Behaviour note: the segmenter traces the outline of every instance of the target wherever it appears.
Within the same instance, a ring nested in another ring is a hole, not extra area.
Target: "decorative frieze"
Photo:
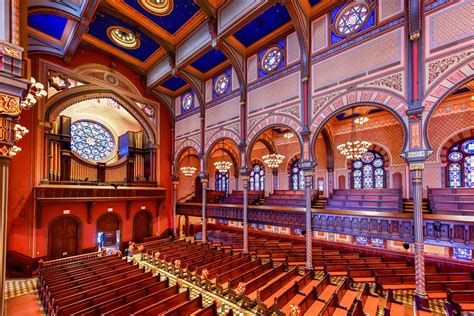
[[[428,84],[431,84],[433,82],[449,69],[453,68],[453,66],[468,58],[473,55],[473,51],[464,51],[464,52],[454,55],[447,57],[431,62],[427,65],[428,79]]]
[[[299,120],[301,116],[300,105],[299,103],[293,105],[287,106],[280,110],[277,110],[276,113],[281,113],[290,115],[295,117]]]
[[[400,72],[395,74],[389,75],[385,77],[377,79],[363,85],[364,86],[371,86],[382,87],[397,91],[403,93],[404,81],[403,74],[404,73]]]

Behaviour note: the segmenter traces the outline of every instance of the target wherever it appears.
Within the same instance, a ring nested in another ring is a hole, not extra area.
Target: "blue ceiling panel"
[[[309,2],[312,7],[321,2],[319,1],[321,0],[309,0]]]
[[[172,91],[176,91],[185,85],[186,85],[186,82],[182,79],[178,77],[172,77],[160,85]]]
[[[150,38],[143,33],[140,32],[135,28],[129,24],[124,22],[121,20],[109,15],[101,13],[97,13],[94,21],[90,25],[89,34],[118,49],[142,61],[146,61],[153,53],[161,47]],[[140,47],[136,49],[128,49],[120,46],[116,44],[111,40],[109,38],[107,34],[107,29],[112,26],[121,26],[130,30],[140,35]]]
[[[63,33],[68,20],[68,19],[60,16],[49,14],[35,14],[28,17],[28,25],[38,30],[59,40],[61,39]]]
[[[210,70],[227,60],[226,56],[220,51],[218,50],[212,49],[212,50],[205,54],[197,60],[191,64],[192,66],[201,72],[204,73]]]
[[[125,3],[139,12],[158,25],[169,33],[174,34],[189,20],[200,10],[199,5],[195,4],[193,0],[174,0],[174,6],[171,12],[164,16],[160,16],[153,14],[145,9],[139,4],[137,0],[124,0]]]
[[[275,4],[235,33],[234,35],[246,48],[285,24],[291,20],[291,18],[285,6],[279,3]]]

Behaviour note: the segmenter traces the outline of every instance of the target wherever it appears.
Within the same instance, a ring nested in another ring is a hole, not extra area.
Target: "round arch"
[[[69,254],[71,250],[75,251],[71,255],[77,255],[81,253],[82,247],[82,233],[83,225],[82,221],[78,216],[72,215],[60,215],[53,218],[47,225],[48,245],[48,257],[50,260],[63,257],[65,250]],[[70,230],[75,226],[75,231]]]
[[[180,150],[176,151],[173,167],[174,169],[174,175],[178,175],[179,171],[179,165],[184,155],[188,150],[195,151],[195,155],[199,161],[199,151],[193,145],[197,144],[190,141],[188,144],[186,141],[179,145],[178,148]]]
[[[384,168],[388,168],[392,163],[392,157],[389,151],[384,145],[377,143],[372,143],[372,144],[368,149],[369,151],[373,151],[377,152],[382,155],[382,157],[384,161]],[[346,159],[347,166],[348,170],[351,170],[352,166],[351,165],[351,161]]]
[[[248,138],[249,142],[246,150],[246,160],[250,161],[251,156],[250,156],[252,148],[259,139],[260,135],[270,128],[282,126],[292,131],[297,138],[300,146],[300,153],[303,154],[303,148],[301,136],[300,134],[301,130],[301,124],[289,116],[277,114],[273,116],[268,116],[264,118],[257,123],[255,125],[249,133]]]
[[[301,156],[300,153],[297,153],[293,155],[288,161],[286,171],[287,169],[287,174],[290,174],[292,165],[296,162],[294,161],[299,161]]]
[[[204,150],[205,152],[209,152],[209,149],[213,147],[217,142],[222,141],[222,139],[227,139],[233,142],[236,146],[238,149],[238,145],[241,141],[240,136],[236,133],[233,131],[226,129],[222,129],[212,134],[212,135],[206,142],[206,144]]]
[[[438,147],[436,158],[437,156],[438,161],[442,162],[443,163],[447,163],[447,155],[450,148],[455,144],[463,140],[463,139],[470,138],[474,137],[474,129],[473,127],[469,127],[454,133],[449,136],[443,141],[441,146]]]
[[[98,217],[96,221],[96,227],[95,236],[97,236],[99,232],[110,232],[118,230],[120,231],[120,243],[122,240],[123,221],[120,216],[120,215],[115,212],[105,212]]]
[[[65,109],[81,101],[89,99],[103,98],[106,97],[111,98],[117,102],[127,110],[139,123],[143,128],[151,143],[158,144],[158,137],[152,123],[139,108],[135,105],[133,101],[122,95],[108,88],[99,87],[95,85],[88,84],[86,85],[78,86],[58,93],[49,99],[45,106],[45,110],[43,118],[46,121],[54,121],[59,114]]]
[[[179,161],[179,160],[181,156],[186,150],[190,149],[194,150],[198,155],[201,151],[201,147],[198,143],[197,141],[188,138],[183,141],[179,143],[175,150],[175,161]]]
[[[449,95],[468,82],[474,79],[474,68],[472,58],[471,59],[460,65],[446,74],[438,80],[436,84],[431,87],[424,96],[423,106],[425,115],[423,126],[423,136],[428,148],[433,149],[429,143],[428,134],[428,126],[431,118],[436,109]]]
[[[406,112],[408,109],[407,101],[392,93],[381,89],[354,89],[338,95],[325,104],[317,113],[311,124],[312,137],[311,144],[311,154],[314,160],[314,150],[317,137],[328,121],[333,118],[337,112],[359,105],[370,105],[381,108],[388,111],[396,117],[403,128],[404,134],[404,143],[402,147],[402,151],[406,151],[408,144],[408,118]]]
[[[205,150],[206,153],[204,166],[205,170],[208,170],[208,164],[211,157],[216,151],[223,151],[229,156],[232,161],[234,170],[234,177],[238,177],[239,172],[238,172],[240,165],[239,163],[240,159],[239,154],[237,153],[232,152],[232,148],[227,148],[231,146],[226,146],[218,148],[218,144],[223,141],[228,140],[238,149],[238,145],[233,138],[223,137],[221,138],[215,139],[213,143]]]

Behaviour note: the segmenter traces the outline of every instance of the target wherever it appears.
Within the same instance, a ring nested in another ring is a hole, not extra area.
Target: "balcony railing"
[[[335,210],[326,210],[312,209],[312,223],[313,231],[317,231],[358,236],[363,236],[408,242],[413,242],[413,214],[405,213]],[[426,243],[454,247],[460,247],[474,249],[474,216],[467,216],[424,214],[423,219],[424,238]],[[297,208],[273,206],[253,206],[248,206],[248,218],[250,223],[287,227],[295,229],[305,229],[305,208]],[[206,204],[206,214],[208,218],[213,218],[234,221],[242,221],[243,215],[243,205]],[[201,217],[202,213],[201,203],[178,203],[177,208],[177,215],[183,215]]]

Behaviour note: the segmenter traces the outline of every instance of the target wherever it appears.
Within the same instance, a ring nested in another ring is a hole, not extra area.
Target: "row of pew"
[[[428,197],[431,209],[434,214],[439,214],[462,215],[470,216],[474,215],[474,190],[469,188],[429,188],[428,191]]]
[[[325,207],[326,209],[341,210],[374,211],[381,212],[401,212],[402,210],[403,202],[401,189],[341,189],[333,191],[329,198],[328,203]]]
[[[306,203],[306,196],[304,190],[276,190],[261,202],[262,205],[277,206],[304,207],[305,207]],[[312,204],[315,203],[318,197],[318,190],[311,190],[311,198]]]
[[[97,256],[51,265],[46,265],[38,270],[38,292],[47,315],[84,315],[88,316],[97,315],[138,315],[142,316],[159,315],[177,316],[182,315],[198,315],[203,316],[218,315],[217,303],[204,307],[201,294],[192,300],[190,290],[181,288],[177,285],[171,287],[167,278],[162,279],[159,274],[155,276],[152,271],[147,272],[137,264],[136,260],[128,261],[115,255],[105,256]]]

